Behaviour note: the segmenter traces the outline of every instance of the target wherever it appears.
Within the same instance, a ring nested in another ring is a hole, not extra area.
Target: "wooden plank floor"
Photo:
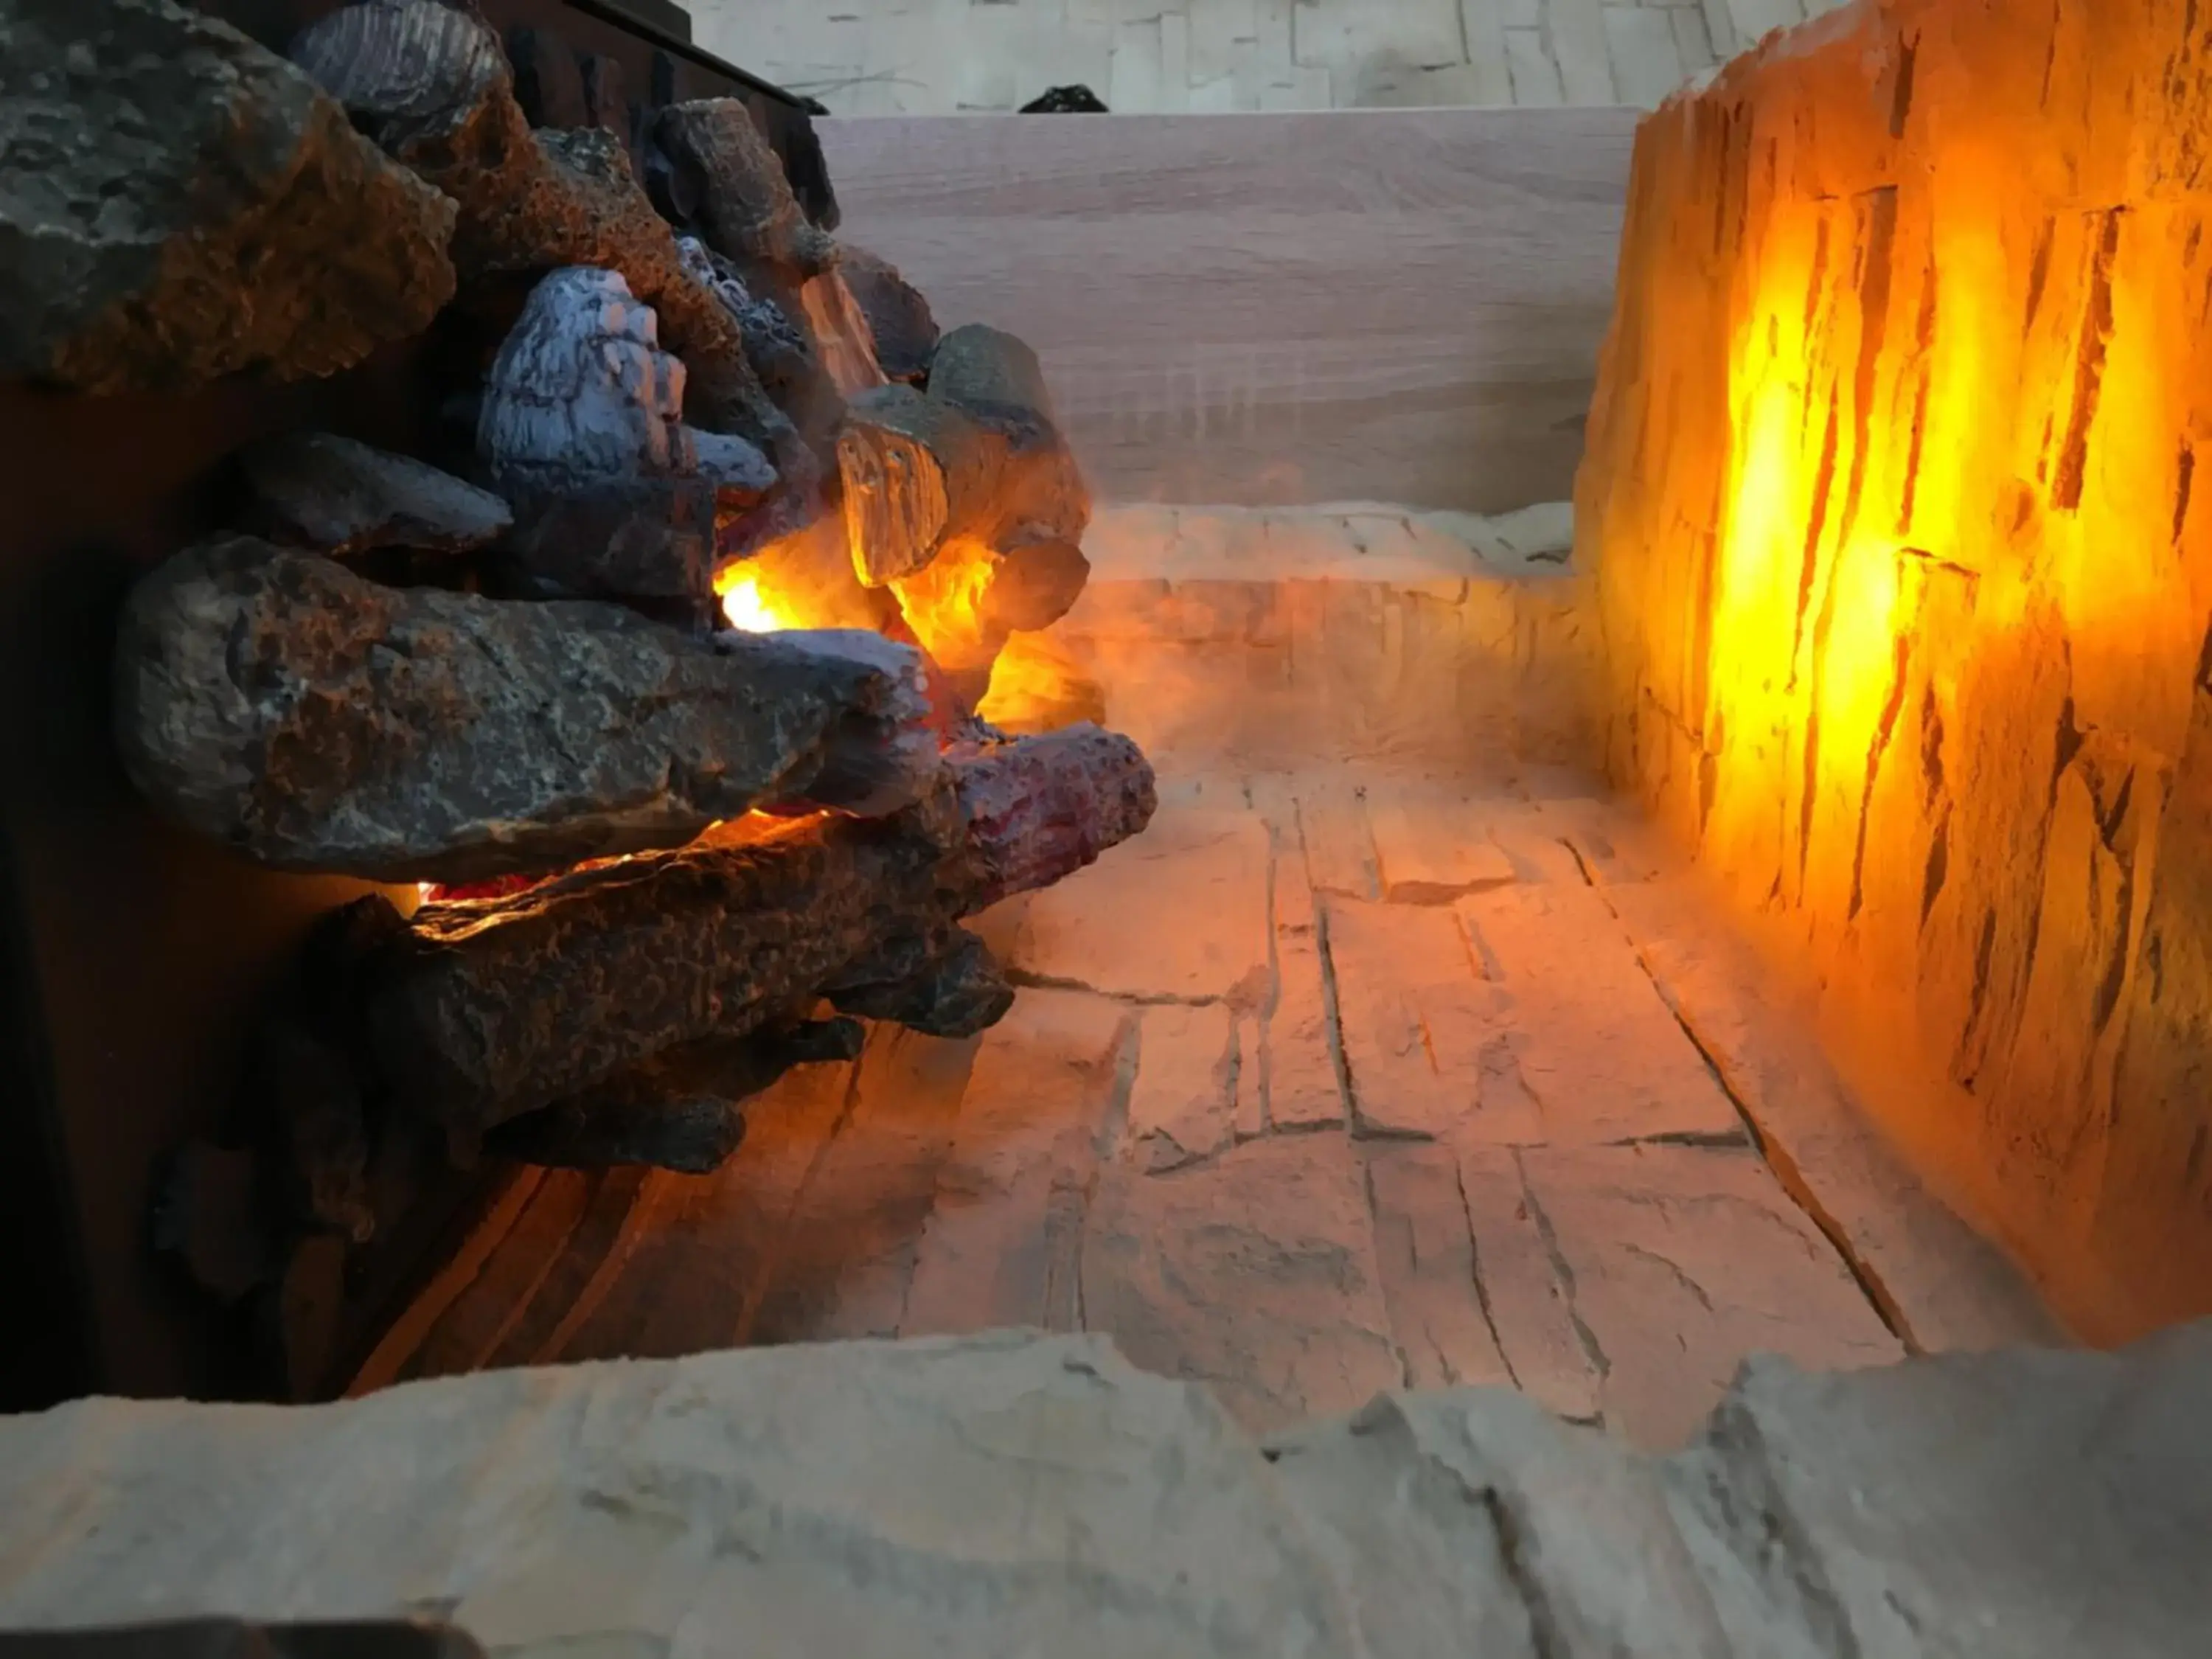
[[[1779,28],[1832,9],[1841,0],[849,0],[831,8],[809,0],[689,0],[699,42],[784,86],[818,97],[836,114],[861,116],[1013,111],[1055,84],[1086,83],[1120,113],[1181,113],[1391,106],[1626,105],[1650,107],[1682,83]]]
[[[1343,772],[1181,781],[1149,833],[1062,886],[993,915],[988,929],[1028,987],[1000,1027],[964,1043],[878,1028],[860,1062],[800,1072],[757,1103],[744,1148],[715,1176],[515,1172],[463,1253],[369,1363],[360,1387],[487,1365],[678,1353],[726,1345],[957,1332],[1012,1325],[1107,1331],[1144,1367],[1212,1382],[1238,1415],[1261,1427],[1349,1408],[1400,1384],[1506,1383],[1650,1446],[1678,1442],[1754,1349],[1829,1368],[2049,1334],[2009,1271],[1878,1162],[1836,1088],[1717,926],[1610,804],[1571,787],[1474,794],[1448,780]],[[1803,1154],[1776,1174],[1745,1115]]]
[[[1627,111],[1451,109],[1234,117],[939,118],[822,123],[824,148],[846,213],[841,235],[897,264],[947,326],[981,321],[1014,331],[1039,351],[1063,428],[1102,500],[1256,505],[1379,499],[1419,507],[1497,513],[1571,495],[1600,349],[1610,318],[1634,122]]]

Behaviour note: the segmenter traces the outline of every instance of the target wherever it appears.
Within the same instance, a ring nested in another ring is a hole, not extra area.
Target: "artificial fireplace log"
[[[455,272],[447,257],[453,206],[354,132],[343,110],[290,64],[199,9],[158,0],[16,0],[0,8],[0,137],[9,180],[0,216],[0,379],[33,378],[91,395],[179,392],[248,371],[285,380],[331,374],[424,329],[454,293]]]
[[[807,281],[832,269],[838,253],[833,238],[811,222],[797,201],[782,166],[742,101],[720,98],[677,104],[660,111],[653,136],[678,175],[679,194],[692,208],[698,232],[708,246],[735,264],[751,287],[760,276],[770,278],[775,288],[793,294]]]
[[[918,386],[925,385],[941,334],[926,297],[906,281],[894,265],[872,253],[848,244],[841,245],[839,268],[870,329],[878,366],[888,378]]]
[[[471,10],[431,0],[357,0],[309,27],[292,46],[291,55],[385,150],[459,204],[451,253],[463,281],[575,265],[618,270],[634,293],[657,312],[666,337],[690,369],[689,407],[699,426],[744,437],[773,456],[791,431],[747,363],[738,327],[719,300],[686,272],[672,231],[636,182],[622,138],[598,129],[532,131],[514,91],[513,76],[495,32]]]
[[[765,827],[750,819],[681,850],[580,869],[507,899],[422,908],[409,931],[380,952],[364,974],[370,1050],[392,1095],[464,1139],[587,1090],[670,1049],[746,1036],[831,987],[882,984],[917,975],[956,944],[955,922],[1009,893],[1050,884],[1145,827],[1156,804],[1152,769],[1127,738],[1087,726],[951,753],[943,785],[927,799],[893,817],[866,821],[829,814]]]
[[[754,293],[739,266],[694,236],[680,237],[678,249],[693,278],[714,294],[736,321],[749,362],[775,404],[792,422],[807,450],[824,468],[834,464],[836,436],[845,414],[845,399],[809,332],[772,295]]]
[[[1086,584],[1091,567],[1087,558],[1075,542],[1054,538],[1024,543],[1000,551],[977,604],[981,618],[1008,631],[1037,631],[1049,627],[1072,610]]]
[[[799,1065],[854,1060],[860,1054],[866,1031],[857,1020],[799,1020],[738,1038],[690,1045],[653,1058],[577,1096],[501,1124],[486,1140],[485,1150],[494,1155],[553,1167],[592,1168],[641,1164],[689,1174],[708,1174],[726,1162],[742,1143],[746,1122],[740,1104]]]
[[[1089,496],[1071,452],[1058,431],[1040,368],[1031,349],[1014,337],[979,325],[954,331],[939,343],[926,393],[895,383],[854,398],[838,449],[848,532],[864,580],[879,585],[914,575],[927,568],[947,544],[957,538],[998,550],[1037,542],[1079,543],[1089,518]]]
[[[930,1036],[951,1038],[972,1036],[996,1024],[1012,1007],[1015,990],[982,940],[963,929],[954,929],[949,946],[918,971],[896,980],[833,988],[829,994],[833,1006],[843,1012],[897,1024]]]
[[[273,542],[337,556],[391,547],[443,553],[465,552],[487,544],[509,530],[513,515],[500,497],[412,458],[394,455],[330,433],[281,434],[247,448],[240,460],[252,497],[246,527]]]
[[[676,626],[711,626],[719,611],[714,586],[720,490],[711,478],[633,477],[592,480],[551,490],[511,486],[517,524],[486,560],[489,585],[502,598],[603,599],[623,605]]]
[[[179,821],[264,864],[383,880],[473,881],[684,842],[712,823],[769,800],[887,812],[918,797],[938,769],[920,656],[877,635],[858,633],[688,635],[619,608],[584,602],[517,603],[431,589],[384,588],[325,559],[236,537],[187,549],[142,581],[126,601],[116,657],[117,732],[126,769],[147,798]]]

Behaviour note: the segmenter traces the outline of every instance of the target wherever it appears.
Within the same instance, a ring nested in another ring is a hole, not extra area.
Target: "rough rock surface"
[[[282,867],[345,872],[375,879],[466,881],[678,842],[764,799],[800,798],[844,767],[854,743],[878,753],[917,717],[919,659],[888,641],[869,640],[866,652],[809,648],[810,635],[689,637],[610,605],[507,603],[434,590],[386,589],[331,562],[240,537],[189,549],[144,579],[127,600],[117,653],[117,737],[133,781],[164,811],[249,856]]]
[[[836,431],[844,415],[846,404],[812,339],[772,296],[753,293],[737,264],[689,236],[678,239],[678,252],[693,279],[714,294],[738,327],[747,359],[777,407],[787,416],[821,466],[833,461]]]
[[[683,423],[685,366],[661,348],[653,309],[637,301],[617,271],[573,266],[552,272],[538,284],[493,364],[478,417],[478,456],[499,479],[549,484],[611,475],[688,475],[697,471],[698,459],[691,433]]]
[[[1849,6],[1732,63],[1711,85],[1658,111],[1638,132],[1619,297],[1577,489],[1578,562],[1595,572],[1607,649],[1608,769],[1717,874],[1819,993],[1851,1082],[1918,1168],[2030,1266],[2060,1316],[2094,1340],[2118,1340],[2212,1308],[2212,1105],[2203,1068],[2212,1024],[2212,696],[2204,653],[2212,603],[2212,502],[2200,481],[2212,422],[2212,332],[2200,324],[2212,252],[2201,225],[2212,105],[2200,19],[2179,0],[2112,10],[2079,0],[1894,0]]]
[[[1047,1650],[1079,1659],[1303,1654],[1318,1659],[1426,1659],[1456,1651],[1517,1659],[1832,1659],[1922,1653],[1977,1659],[2154,1659],[2197,1650],[2212,1603],[2197,1556],[2212,1515],[2212,1439],[2196,1406],[2212,1376],[2212,1329],[2196,1327],[2117,1356],[2026,1351],[1826,1377],[1755,1363],[1689,1451],[1649,1460],[1498,1389],[1384,1395],[1364,1411],[1253,1443],[1200,1387],[1137,1372],[1100,1339],[1027,1335],[766,1348],[657,1362],[488,1371],[310,1409],[94,1400],[0,1422],[0,1621],[31,1630],[212,1613],[263,1619],[397,1616],[434,1607],[492,1651],[532,1659],[592,1650],[682,1651],[702,1632],[742,1629],[762,1659],[952,1652],[997,1659]]]
[[[839,269],[868,324],[879,367],[889,378],[917,386],[925,384],[940,333],[927,300],[890,263],[866,251],[847,245],[842,246]]]
[[[327,374],[354,364],[380,345],[420,332],[454,291],[454,272],[446,252],[454,221],[453,204],[380,155],[306,76],[223,23],[166,0],[12,0],[0,16],[0,377],[33,377],[94,394],[181,390],[244,370],[290,378]]]
[[[1152,773],[1133,744],[1096,728],[1077,728],[939,757],[933,734],[921,730],[934,787],[907,809],[872,819],[819,812],[783,825],[741,822],[672,852],[586,867],[507,900],[424,907],[406,940],[374,962],[367,1005],[379,1069],[414,1109],[468,1133],[564,1098],[679,1045],[743,1036],[830,994],[925,977],[954,943],[953,923],[1010,894],[1059,880],[1146,827],[1154,807]],[[842,778],[833,749],[812,783],[823,794],[824,776],[858,793],[866,777]],[[876,635],[837,635],[893,656],[902,649]],[[953,986],[1001,993],[956,974]]]
[[[495,361],[477,415],[477,450],[491,478],[514,506],[517,532],[501,548],[498,574],[508,591],[539,597],[606,598],[631,603],[672,621],[711,620],[718,610],[712,586],[721,523],[749,514],[779,482],[776,471],[757,448],[738,436],[695,430],[683,422],[686,367],[660,348],[655,313],[635,301],[618,272],[576,266],[552,272],[537,286]]]
[[[656,310],[672,343],[690,368],[690,400],[699,424],[771,447],[789,428],[751,374],[738,332],[721,304],[684,271],[671,231],[635,179],[623,138],[599,128],[530,130],[497,36],[473,7],[448,6],[441,0],[362,0],[325,15],[292,45],[291,54],[389,154],[458,203],[452,257],[463,281],[586,265],[620,271],[636,296]]]
[[[513,520],[508,507],[499,497],[412,458],[392,454],[335,434],[284,434],[249,447],[241,459],[253,498],[249,526],[275,543],[336,556],[386,548],[458,553],[481,547],[507,532]]]
[[[568,483],[550,490],[509,483],[517,523],[489,563],[500,592],[517,597],[606,599],[623,603],[668,621],[693,625],[713,623],[720,610],[714,592],[718,490],[711,480],[697,477],[619,477]]]
[[[810,221],[792,191],[786,173],[744,105],[734,99],[694,100],[661,111],[655,134],[697,205],[697,217],[704,241],[748,274],[759,273],[788,293],[833,267],[836,246],[827,233]]]

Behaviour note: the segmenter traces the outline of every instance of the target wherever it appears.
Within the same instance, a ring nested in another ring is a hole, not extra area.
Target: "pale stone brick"
[[[1081,1265],[1086,1328],[1109,1334],[1132,1362],[1150,1371],[1212,1382],[1234,1415],[1253,1429],[1279,1428],[1309,1415],[1353,1410],[1404,1380],[1393,1348],[1358,1158],[1342,1136],[1310,1135],[1255,1140],[1204,1164],[1156,1177],[1119,1165],[1103,1173],[1085,1236]]]

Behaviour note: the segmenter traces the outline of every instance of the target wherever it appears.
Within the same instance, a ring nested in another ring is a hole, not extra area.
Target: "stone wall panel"
[[[2212,521],[2198,483],[2212,408],[2212,17],[2184,0],[2109,9],[2086,0],[1860,0],[1740,58],[1706,88],[1671,100],[1639,130],[1616,306],[1577,496],[1580,562],[1595,570],[1607,652],[1607,766],[1729,883],[1779,957],[1819,983],[1832,1038],[1878,1118],[1935,1181],[2023,1259],[2082,1334],[2113,1340],[2212,1307],[2212,1109],[2204,1049],[2212,1028],[2212,847],[2200,847],[2211,783]]]

